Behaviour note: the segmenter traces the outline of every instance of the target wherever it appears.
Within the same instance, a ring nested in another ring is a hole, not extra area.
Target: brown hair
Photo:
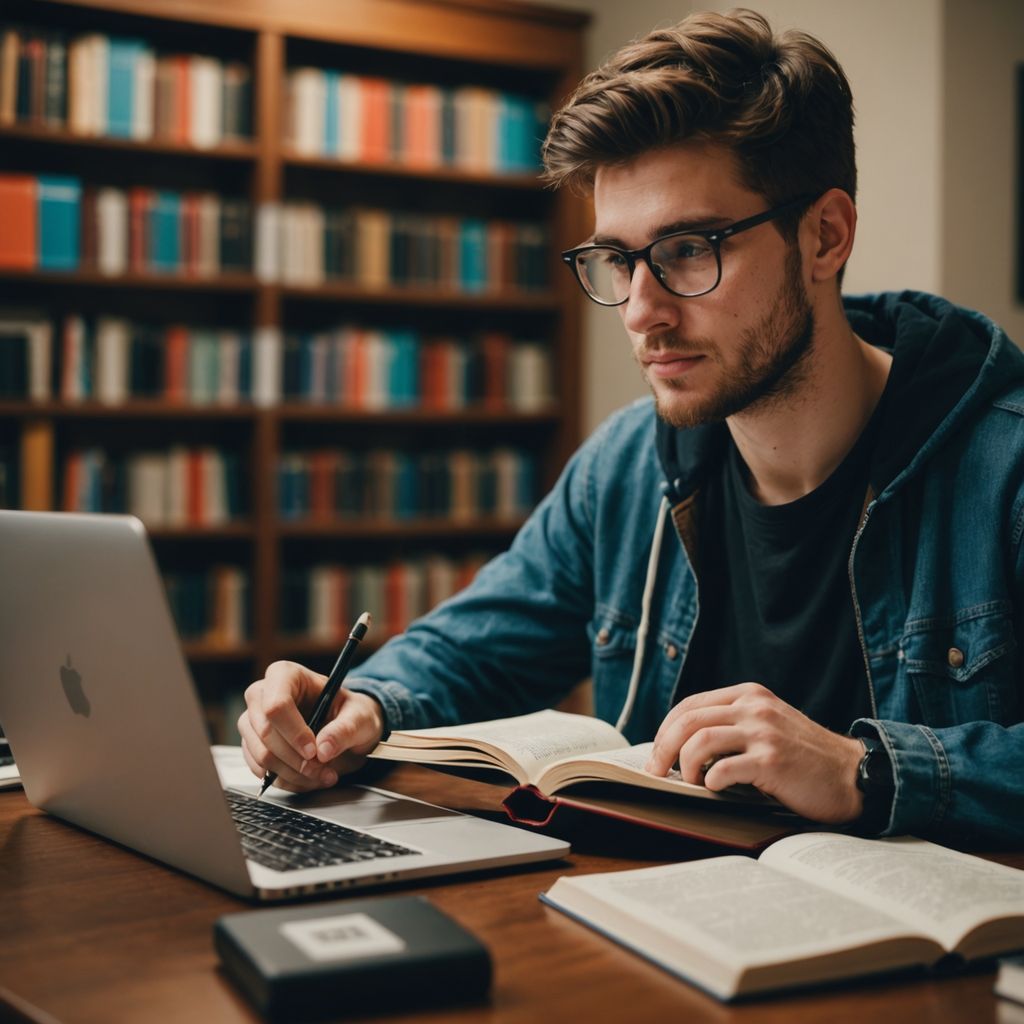
[[[598,167],[623,163],[650,150],[689,140],[725,145],[736,154],[744,184],[776,205],[805,194],[816,196],[835,186],[855,198],[856,184],[852,96],[846,76],[835,57],[821,42],[803,32],[787,31],[775,37],[764,16],[742,8],[727,14],[704,12],[691,15],[673,27],[656,30],[624,47],[600,68],[586,76],[564,106],[554,115],[543,149],[546,180],[585,194],[592,189]],[[779,225],[785,235],[794,232],[796,219]]]

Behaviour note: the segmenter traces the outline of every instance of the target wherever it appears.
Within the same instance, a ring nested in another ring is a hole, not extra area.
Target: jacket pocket
[[[900,655],[926,724],[935,727],[951,726],[972,721],[986,720],[1009,724],[1016,720],[1020,699],[1017,665],[1017,644],[1011,619],[1005,602],[995,602],[966,609],[950,619],[925,619],[908,623],[900,645]]]
[[[625,697],[632,670],[636,642],[635,631],[638,625],[632,618],[606,606],[598,606],[596,617],[586,626],[590,641],[592,673],[594,688],[595,711],[601,718],[617,714]]]

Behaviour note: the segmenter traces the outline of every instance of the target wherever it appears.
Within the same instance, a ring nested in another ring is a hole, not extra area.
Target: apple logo
[[[80,673],[71,666],[71,656],[67,655],[67,664],[60,667],[60,675],[62,686],[69,704],[73,712],[86,717],[90,715],[91,707],[88,699],[82,687]]]

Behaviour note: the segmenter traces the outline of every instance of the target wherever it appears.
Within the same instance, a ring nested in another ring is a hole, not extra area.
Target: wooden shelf
[[[413,518],[406,520],[397,519],[355,520],[308,520],[292,521],[282,520],[277,528],[278,535],[283,539],[310,538],[355,539],[441,539],[474,536],[488,537],[497,536],[511,537],[523,524],[524,518],[474,518],[459,522],[440,517],[436,519]]]
[[[343,302],[349,305],[357,304],[440,308],[460,310],[525,311],[551,313],[560,310],[560,300],[552,292],[464,292],[426,286],[392,287],[369,287],[356,283],[338,281],[312,286],[282,284],[280,289],[283,299],[297,301]]]
[[[547,346],[553,400],[543,408],[365,409],[290,400],[273,405],[172,403],[162,399],[132,398],[117,406],[91,401],[0,400],[0,437],[23,507],[44,510],[59,505],[64,481],[62,458],[75,447],[107,447],[118,459],[140,450],[209,446],[233,453],[244,482],[246,520],[215,527],[153,528],[150,532],[163,571],[204,571],[226,562],[248,574],[252,641],[230,646],[197,639],[183,645],[201,683],[219,696],[251,681],[253,668],[281,657],[335,658],[345,637],[282,636],[282,591],[292,554],[319,557],[316,549],[367,549],[380,565],[419,551],[441,550],[457,566],[476,553],[505,548],[522,521],[505,518],[380,520],[282,521],[277,513],[278,461],[292,447],[418,447],[519,446],[534,460],[540,488],[550,486],[580,440],[581,403],[578,388],[583,298],[554,253],[586,236],[586,205],[565,192],[548,191],[537,175],[301,155],[285,141],[285,86],[290,68],[309,66],[451,88],[480,87],[531,96],[555,110],[582,76],[584,14],[513,0],[233,0],[219,5],[183,0],[12,0],[11,24],[42,33],[107,35],[142,39],[154,51],[206,54],[222,62],[244,62],[251,71],[251,139],[202,148],[164,138],[141,140],[85,135],[36,123],[0,126],[4,171],[75,175],[85,187],[235,194],[255,211],[292,201],[423,213],[429,216],[543,224],[551,249],[542,259],[552,278],[544,290],[462,291],[430,285],[373,287],[336,279],[309,286],[232,272],[212,277],[144,271],[107,276],[91,265],[72,271],[0,268],[0,297],[8,308],[42,309],[54,318],[112,316],[151,326],[315,333],[350,324],[371,330],[412,329],[423,339],[495,330]],[[381,621],[361,648],[361,655],[381,646],[393,624]]]
[[[64,129],[32,124],[18,124],[0,127],[0,144],[23,142],[38,142],[55,147],[91,149],[110,152],[119,156],[132,153],[144,155],[177,156],[204,160],[253,161],[258,157],[258,147],[253,141],[234,141],[221,143],[214,147],[202,148],[168,139],[127,139],[105,136],[92,136],[75,133]]]
[[[255,276],[248,274],[223,274],[212,277],[197,277],[178,274],[134,273],[112,276],[93,270],[53,271],[36,269],[24,270],[0,267],[0,282],[7,281],[58,286],[80,286],[94,288],[195,292],[255,293],[260,285]]]
[[[240,661],[252,660],[255,656],[255,647],[250,643],[238,645],[224,645],[217,642],[204,640],[189,640],[182,643],[183,652],[188,660],[195,662]]]
[[[544,192],[546,187],[537,174],[523,173],[500,173],[472,170],[451,166],[440,166],[430,165],[420,166],[382,162],[353,161],[327,156],[309,156],[285,151],[281,156],[285,167],[294,167],[343,174],[384,176],[399,179],[411,179],[417,182],[435,182],[523,191]]]

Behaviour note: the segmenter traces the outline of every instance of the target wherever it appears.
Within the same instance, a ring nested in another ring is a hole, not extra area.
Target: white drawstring
[[[659,510],[649,558],[641,608],[641,617],[636,636],[636,647],[631,678],[629,684],[625,701],[616,724],[617,730],[622,731],[632,712],[639,684],[645,653],[646,641],[650,620],[650,613],[665,522],[669,508],[668,497],[663,497]]]

